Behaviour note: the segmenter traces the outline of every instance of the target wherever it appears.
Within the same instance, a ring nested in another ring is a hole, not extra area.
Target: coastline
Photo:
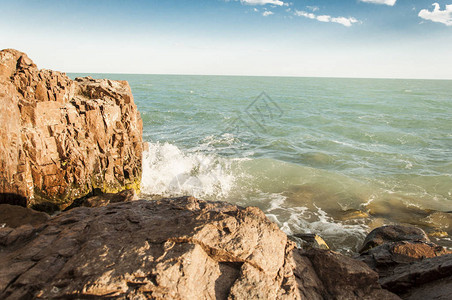
[[[145,201],[139,200],[134,191],[138,193],[141,179],[142,123],[127,82],[81,78],[74,81],[62,74],[51,71],[40,71],[24,53],[3,50],[0,68],[0,82],[5,87],[0,94],[10,112],[1,120],[8,133],[5,144],[12,150],[1,157],[3,163],[1,202],[21,205],[47,211],[68,210],[50,217],[23,208],[0,205],[3,215],[16,216],[0,227],[0,278],[4,278],[0,287],[0,296],[10,299],[25,298],[97,297],[206,298],[255,298],[272,299],[327,298],[370,299],[381,297],[390,299],[408,298],[434,290],[438,293],[451,281],[450,251],[432,243],[423,230],[397,226],[381,227],[368,235],[357,260],[326,249],[316,237],[292,237],[292,241],[256,207],[242,207],[226,203],[205,201],[190,197]],[[415,272],[418,279],[406,282],[411,272]],[[4,158],[16,156],[15,160],[9,161]],[[10,123],[15,115],[17,123]]]

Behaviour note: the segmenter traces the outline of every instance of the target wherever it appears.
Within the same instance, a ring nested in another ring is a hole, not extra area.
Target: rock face
[[[105,192],[115,192],[128,187],[139,189],[141,174],[142,136],[142,121],[133,100],[129,84],[124,81],[96,80],[89,78],[79,78],[74,81],[62,73],[46,70],[38,70],[37,66],[23,53],[9,49],[0,51],[0,103],[2,110],[0,117],[0,202],[35,206],[44,205],[63,208],[71,203],[74,199],[82,197],[97,188]]]
[[[207,202],[190,197],[153,201],[135,201],[111,204],[96,208],[79,207],[62,213],[43,224],[36,226],[26,225],[16,228],[0,228],[0,299],[85,299],[89,298],[140,299],[364,299],[399,299],[395,295],[381,288],[377,281],[378,275],[364,264],[328,250],[311,249],[307,253],[294,248],[294,243],[288,240],[286,235],[257,208],[241,208],[230,204]]]

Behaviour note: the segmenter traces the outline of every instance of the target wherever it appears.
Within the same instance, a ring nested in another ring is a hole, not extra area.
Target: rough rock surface
[[[431,242],[424,231],[420,228],[397,225],[392,225],[388,226],[384,226],[374,229],[364,240],[359,259],[363,261],[379,274],[381,279],[392,274],[394,268],[421,260],[421,259],[430,258],[452,253],[445,248],[437,245]]]
[[[404,299],[450,299],[452,288],[449,286],[452,281],[452,252],[442,247],[430,242],[424,231],[415,227],[397,226],[386,226],[378,228],[371,232],[364,242],[363,249],[368,249],[361,253],[359,258],[379,274],[379,282],[385,288],[399,295]],[[379,245],[371,248],[370,245]]]
[[[452,293],[452,254],[449,254],[429,259],[421,260],[411,264],[405,265],[401,265],[395,268],[390,276],[385,277],[380,280],[381,284],[387,289],[402,295],[403,298],[412,299],[451,299]],[[422,297],[423,294],[428,297]]]
[[[16,228],[0,228],[0,299],[69,299],[105,298],[154,299],[363,299],[377,296],[386,299],[398,299],[395,295],[380,288],[376,274],[364,264],[330,251],[313,249],[307,252],[295,249],[292,241],[256,207],[241,208],[234,205],[201,201],[191,197],[153,201],[142,200],[110,204],[106,206],[93,208],[81,207],[64,212],[38,227],[27,225]]]
[[[295,271],[300,292],[304,299],[387,299],[400,299],[399,297],[381,288],[378,282],[378,274],[369,268],[366,264],[351,258],[332,251],[313,248],[305,252],[299,251],[294,254],[297,264]]]
[[[142,134],[142,122],[133,99],[129,85],[126,81],[97,80],[90,78],[79,78],[74,81],[62,73],[49,70],[39,70],[26,54],[10,49],[0,51],[0,105],[3,109],[0,118],[0,202],[32,206],[45,204],[49,207],[62,208],[68,205],[75,199],[81,197],[98,188],[106,192],[115,192],[128,187],[139,188],[141,172]]]
[[[430,242],[430,241],[426,233],[421,229],[416,227],[399,225],[389,225],[385,226],[379,227],[371,231],[366,237],[360,250],[361,253],[372,248],[386,243],[403,241],[408,242],[415,242],[419,241],[424,242]]]

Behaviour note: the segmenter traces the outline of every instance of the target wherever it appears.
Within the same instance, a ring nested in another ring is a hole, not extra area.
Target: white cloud
[[[384,4],[390,6],[394,6],[397,0],[359,0],[362,2],[378,4]]]
[[[312,13],[309,13],[304,11],[300,11],[296,10],[294,14],[297,16],[305,17],[310,19],[314,19],[321,22],[331,22],[340,24],[344,26],[349,27],[353,25],[355,23],[360,22],[356,19],[352,17],[347,18],[345,17],[332,17],[328,15],[320,15],[318,16]]]
[[[325,22],[330,22],[331,20],[331,16],[325,15],[319,15],[321,16],[317,16],[316,18],[318,21]]]
[[[319,7],[317,6],[306,6],[308,9],[314,12],[319,10]]]
[[[241,0],[239,1],[243,4],[252,5],[263,5],[270,4],[280,6],[286,5],[283,1],[277,0]]]
[[[268,16],[275,14],[271,11],[264,11],[262,15],[265,17]]]
[[[304,11],[300,11],[296,10],[294,14],[297,16],[301,16],[312,19],[316,19],[316,16],[312,13],[308,13]]]
[[[348,27],[352,26],[352,24],[360,22],[358,20],[352,17],[348,18],[344,17],[337,17],[335,18],[331,18],[331,22],[337,23],[345,26]]]
[[[439,4],[437,3],[433,3],[434,8],[432,12],[427,9],[423,9],[419,12],[418,16],[422,18],[423,19],[444,24],[448,26],[452,26],[452,4],[448,5],[445,6],[445,10],[441,10]]]

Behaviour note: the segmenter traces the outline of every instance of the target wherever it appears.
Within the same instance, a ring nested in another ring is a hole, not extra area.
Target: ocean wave
[[[198,197],[210,196],[214,195],[219,198],[227,196],[229,192],[234,186],[234,178],[231,174],[230,170],[232,161],[218,156],[200,151],[185,152],[176,146],[169,143],[151,143],[148,151],[144,153],[143,158],[142,192],[146,194],[167,196],[192,195]]]

